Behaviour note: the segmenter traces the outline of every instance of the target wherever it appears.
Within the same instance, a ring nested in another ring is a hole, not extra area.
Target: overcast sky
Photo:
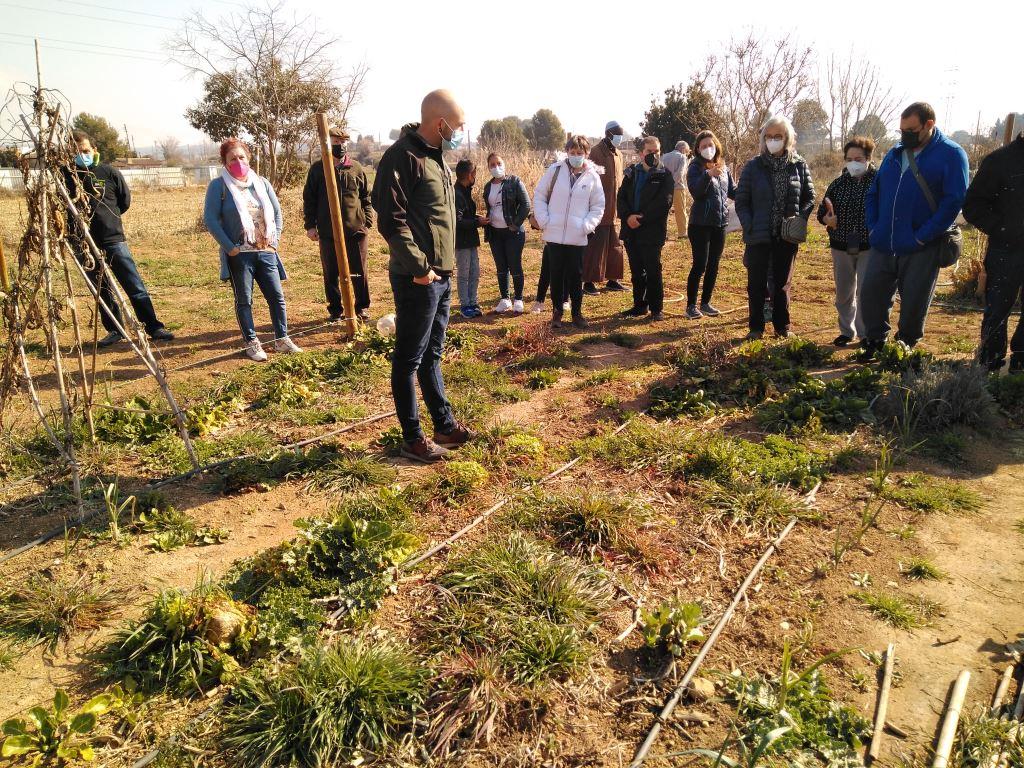
[[[567,129],[596,136],[612,118],[634,134],[652,97],[688,77],[722,42],[751,28],[767,37],[790,33],[813,48],[821,62],[834,52],[862,55],[877,65],[906,101],[927,100],[935,106],[942,128],[973,130],[980,110],[983,129],[1011,110],[1024,111],[1020,21],[999,20],[995,3],[985,9],[936,0],[929,3],[874,5],[772,0],[737,0],[700,4],[657,0],[616,4],[617,14],[599,9],[599,5],[555,0],[514,0],[510,3],[390,2],[333,3],[286,0],[298,15],[315,14],[320,30],[341,40],[335,52],[341,65],[363,59],[371,66],[364,101],[350,114],[354,131],[387,136],[389,130],[416,118],[422,94],[438,86],[452,89],[465,107],[468,128],[474,133],[483,119],[515,114],[525,118],[541,107],[553,108]],[[42,36],[44,85],[62,90],[76,110],[101,114],[123,130],[124,124],[140,148],[171,134],[187,145],[203,139],[184,119],[183,110],[197,100],[202,88],[162,54],[164,40],[198,4],[173,0],[0,0],[0,86],[35,77],[31,37]],[[240,10],[240,2],[208,0],[201,5],[209,16]],[[75,41],[111,46],[74,53]],[[904,8],[919,8],[909,25],[902,20]],[[706,30],[697,27],[699,17],[711,20]]]

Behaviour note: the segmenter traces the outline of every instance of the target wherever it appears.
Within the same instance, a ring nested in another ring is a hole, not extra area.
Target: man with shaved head
[[[403,434],[401,456],[424,463],[438,462],[471,438],[471,432],[458,423],[447,400],[440,365],[450,313],[450,278],[455,266],[455,194],[451,172],[444,159],[443,151],[458,149],[464,137],[464,113],[452,94],[445,90],[434,90],[424,98],[421,107],[421,122],[404,125],[399,139],[382,155],[374,183],[372,201],[378,216],[378,228],[389,246],[389,273],[396,310],[396,343],[392,360],[391,383],[395,406]],[[433,423],[433,440],[426,437],[420,424],[415,384],[417,378]]]

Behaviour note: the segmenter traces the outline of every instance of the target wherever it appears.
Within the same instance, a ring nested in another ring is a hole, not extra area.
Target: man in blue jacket
[[[896,339],[912,348],[922,339],[926,316],[935,290],[939,269],[939,250],[944,234],[955,221],[965,198],[969,174],[968,158],[963,149],[935,127],[935,111],[928,103],[914,102],[901,113],[901,141],[885,157],[866,195],[866,222],[871,246],[861,298],[866,334],[862,359],[872,360],[884,344],[890,331],[889,315],[897,288],[901,299]],[[922,178],[929,188],[935,203],[934,210],[913,172],[909,152],[913,156]]]

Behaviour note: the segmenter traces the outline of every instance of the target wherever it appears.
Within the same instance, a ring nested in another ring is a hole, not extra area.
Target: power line
[[[156,29],[169,32],[174,32],[173,28],[169,27],[124,20],[114,19],[52,9],[36,8],[29,6],[12,3],[6,3],[0,2],[0,7],[6,7],[20,10],[50,13],[63,16],[70,16],[126,25],[138,27]]]
[[[150,50],[143,49],[129,48],[104,44],[94,43],[82,40],[70,40],[42,37],[35,35],[29,35],[4,31],[0,31],[0,35],[9,36],[42,41],[90,47],[97,47],[121,51],[154,55]]]
[[[163,59],[149,58],[127,54],[114,53],[102,51],[70,48],[50,45],[40,46],[45,50],[51,50],[71,52],[89,55],[100,55],[118,58],[139,60],[159,64],[165,63]],[[7,45],[19,45],[29,47],[33,47],[33,43],[14,41],[9,41]]]
[[[84,6],[121,13],[126,13],[173,21],[180,21],[180,17],[175,17],[143,11],[138,11],[120,7],[110,6],[87,2],[83,0],[55,0],[53,1],[78,6]]]

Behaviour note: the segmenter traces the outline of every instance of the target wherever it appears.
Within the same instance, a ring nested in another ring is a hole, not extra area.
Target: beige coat
[[[615,201],[622,182],[624,170],[623,155],[606,141],[602,140],[595,145],[590,154],[590,160],[596,165],[605,169],[601,177],[605,200],[610,202],[606,204],[604,214],[599,226],[606,226],[614,224],[616,216],[614,200]]]

